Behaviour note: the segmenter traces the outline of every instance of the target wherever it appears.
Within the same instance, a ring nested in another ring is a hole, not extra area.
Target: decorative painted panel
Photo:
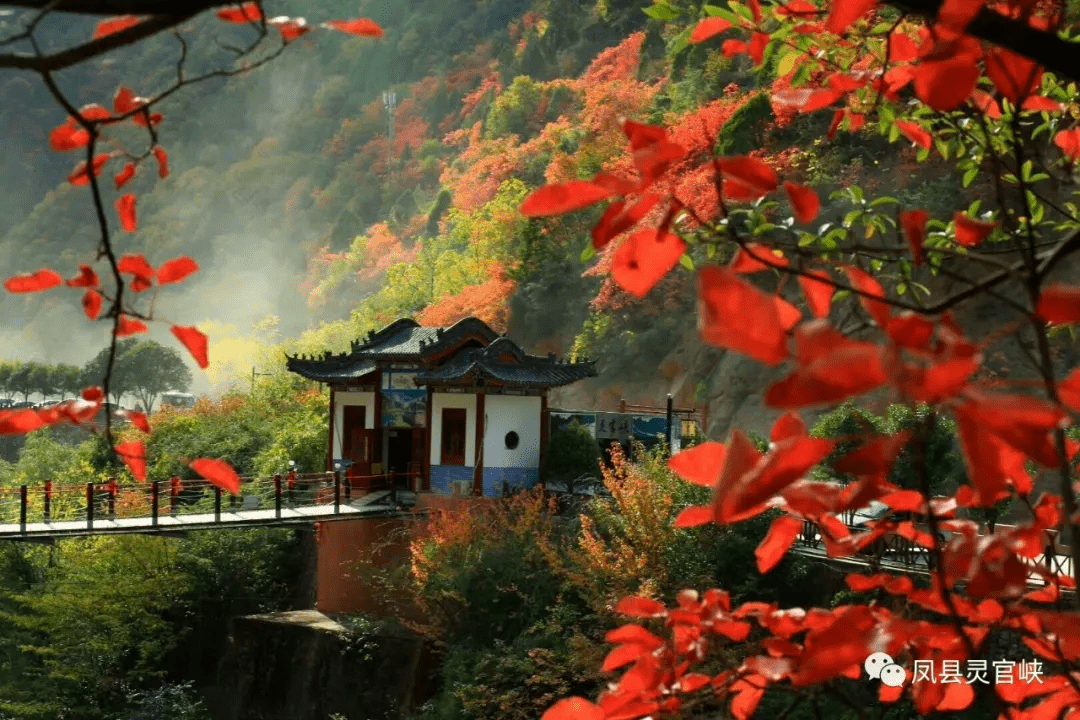
[[[426,409],[427,393],[425,389],[402,390],[391,390],[383,389],[382,394],[382,428],[424,428],[426,421]]]
[[[597,420],[595,437],[599,440],[617,440],[623,442],[628,441],[631,436],[632,428],[631,416],[622,413],[610,412],[604,412],[596,414]]]
[[[588,413],[562,412],[553,411],[549,413],[550,431],[553,434],[568,427],[575,422],[589,431],[592,436],[596,438],[596,413]]]
[[[496,497],[504,495],[504,485],[506,490],[519,489],[526,489],[534,487],[539,482],[539,472],[538,468],[516,467],[483,467],[483,494],[487,497]]]
[[[430,487],[432,491],[447,494],[453,494],[452,483],[460,483],[460,487],[470,495],[474,480],[474,467],[465,466],[432,465],[430,471]]]

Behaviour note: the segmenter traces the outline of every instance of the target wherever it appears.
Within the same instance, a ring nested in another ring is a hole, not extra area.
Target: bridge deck
[[[922,574],[929,574],[932,569],[930,551],[895,536],[889,540],[900,540],[893,544],[877,559],[877,571],[895,574],[916,572]],[[807,527],[792,547],[792,551],[804,556],[843,565],[855,566],[864,570],[872,566],[872,558],[866,555],[857,555],[849,557],[830,557],[824,549],[820,534],[817,530]],[[1025,560],[1030,565],[1040,564],[1044,567],[1050,567],[1059,575],[1073,576],[1073,564],[1071,555],[1056,552],[1051,556],[1041,555],[1034,560]],[[1028,586],[1039,587],[1046,585],[1046,580],[1038,573],[1032,571],[1028,577]],[[1062,592],[1071,593],[1071,589]]]
[[[394,511],[398,505],[392,501],[390,491],[380,491],[367,494],[350,502],[308,505],[289,507],[287,503],[279,509],[272,506],[246,509],[223,509],[219,512],[190,512],[174,515],[170,513],[160,514],[156,519],[151,516],[123,517],[118,518],[96,517],[90,522],[84,517],[79,519],[0,524],[0,540],[41,540],[111,534],[171,533],[216,528],[250,526],[268,526],[308,524],[316,521],[371,516]],[[407,506],[416,502],[411,493],[399,490],[397,499]]]

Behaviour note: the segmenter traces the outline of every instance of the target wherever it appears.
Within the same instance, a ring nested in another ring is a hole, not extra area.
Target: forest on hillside
[[[611,402],[660,370],[677,381],[680,402],[692,407],[706,401],[707,382],[687,381],[685,362],[665,357],[690,332],[685,275],[674,274],[644,300],[630,297],[607,277],[612,253],[586,258],[581,245],[596,217],[584,216],[527,223],[515,211],[527,193],[539,185],[618,166],[623,146],[621,117],[664,123],[694,152],[752,153],[828,191],[859,177],[871,189],[884,175],[904,177],[899,199],[944,208],[963,200],[934,165],[915,166],[913,153],[868,132],[823,140],[823,118],[774,111],[769,98],[773,85],[792,72],[778,53],[757,67],[746,55],[718,53],[686,42],[696,5],[684,2],[685,15],[646,14],[642,2],[548,0],[542,3],[448,2],[434,8],[418,3],[361,3],[361,10],[386,28],[378,42],[307,35],[278,60],[248,74],[191,87],[164,102],[171,173],[163,182],[142,172],[130,182],[140,196],[138,232],[124,238],[124,249],[159,262],[184,250],[204,268],[179,292],[162,295],[157,311],[167,318],[182,309],[218,342],[212,376],[218,389],[252,365],[252,343],[276,339],[290,352],[344,349],[350,340],[404,315],[426,324],[447,324],[471,314],[509,331],[532,352],[597,357],[610,393],[592,402]],[[62,116],[39,87],[13,71],[0,71],[0,90],[27,100],[2,112],[11,130],[4,177],[20,178],[4,196],[11,210],[0,214],[0,255],[12,258],[12,270],[32,270],[53,257],[76,261],[93,236],[82,190],[66,183],[69,157],[49,151],[44,137]],[[70,320],[77,298],[4,297],[0,308],[11,358],[85,363],[104,342],[101,328]],[[64,74],[78,101],[102,99],[118,82],[145,89],[166,82],[176,40],[162,35]],[[220,62],[229,31],[202,17],[182,28],[194,41],[191,55],[206,68]],[[88,30],[88,23],[67,19],[46,35],[58,43]],[[383,93],[395,91],[392,147]],[[268,318],[277,323],[273,338],[266,331]],[[654,402],[658,387],[642,391]]]
[[[23,444],[0,465],[0,491],[42,484],[60,474],[107,482],[199,477],[236,494],[238,474],[264,475],[325,464],[327,391],[284,371],[284,354],[332,352],[399,317],[444,326],[470,314],[509,334],[532,351],[598,359],[600,375],[557,401],[609,408],[620,398],[710,406],[708,438],[670,456],[664,448],[601,464],[595,438],[574,427],[595,496],[554,498],[544,486],[416,521],[398,568],[353,567],[385,599],[384,618],[351,617],[356,638],[342,654],[378,663],[370,639],[420,637],[434,651],[429,685],[402,714],[428,719],[627,720],[658,716],[798,719],[934,716],[1073,719],[1080,704],[1080,635],[1073,607],[1080,578],[1080,210],[1074,201],[1080,157],[1075,5],[1040,0],[952,0],[915,13],[905,4],[829,1],[284,2],[273,10],[312,16],[312,28],[240,5],[186,21],[175,35],[162,34],[61,73],[54,80],[77,103],[108,102],[118,85],[149,94],[169,86],[178,50],[207,70],[235,60],[246,33],[270,28],[290,47],[272,63],[177,92],[154,106],[161,120],[120,91],[96,132],[133,104],[132,124],[108,128],[108,143],[153,141],[133,178],[109,157],[97,183],[92,181],[94,134],[81,132],[26,76],[0,73],[14,150],[0,158],[10,189],[2,196],[0,254],[10,262],[0,304],[9,359],[41,367],[81,366],[114,334],[178,340],[224,393],[75,440],[56,432],[117,388],[84,388],[76,401],[0,412],[0,429]],[[0,548],[0,712],[18,720],[204,720],[228,695],[212,661],[228,653],[228,616],[306,606],[303,560],[320,531],[88,539]],[[868,663],[884,653],[891,676],[917,663],[982,663],[1008,658],[1011,670],[989,682],[888,681]],[[89,267],[62,281],[100,243],[125,255],[111,270],[118,287],[151,298],[152,317],[116,307],[94,325],[104,287]],[[46,50],[101,31],[90,21],[45,13]],[[875,501],[885,509],[873,522],[854,522],[854,513]],[[13,46],[25,16],[0,15]],[[82,171],[65,150],[90,147]],[[95,218],[85,186],[105,193]]]

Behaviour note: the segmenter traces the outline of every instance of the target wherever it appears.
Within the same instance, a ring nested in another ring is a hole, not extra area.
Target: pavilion
[[[546,448],[549,424],[547,390],[597,375],[594,363],[528,355],[516,343],[473,316],[448,327],[422,327],[412,319],[400,319],[352,344],[351,352],[313,357],[287,357],[288,370],[331,387],[327,471],[346,466],[351,486],[369,487],[381,478],[407,479],[410,490],[497,497],[508,488],[533,486],[538,480],[541,460]]]

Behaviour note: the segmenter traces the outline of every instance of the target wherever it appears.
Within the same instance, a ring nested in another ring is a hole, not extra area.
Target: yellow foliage
[[[619,598],[628,594],[658,596],[668,576],[667,550],[674,542],[677,531],[674,525],[673,499],[664,480],[672,480],[670,473],[659,458],[649,456],[641,463],[631,463],[617,444],[612,450],[612,467],[602,467],[604,485],[612,495],[611,502],[599,503],[592,515],[581,515],[581,532],[576,549],[570,553],[572,566],[565,569],[573,582],[581,587],[596,607],[612,608]]]

